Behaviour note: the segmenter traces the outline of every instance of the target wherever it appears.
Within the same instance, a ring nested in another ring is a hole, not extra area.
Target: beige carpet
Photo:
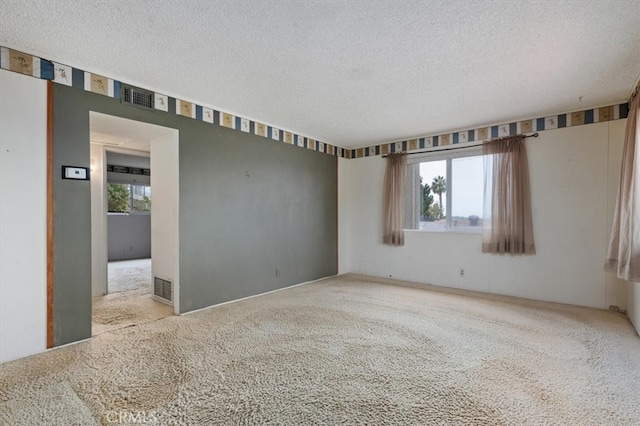
[[[124,291],[138,290],[144,288],[150,288],[152,284],[152,278],[151,259],[137,259],[133,260],[108,262],[108,293],[111,294]]]
[[[139,259],[126,261],[108,262],[109,294],[93,298],[92,303],[92,335],[95,336],[118,329],[157,320],[173,314],[173,307],[152,299],[152,284],[151,259]]]
[[[0,365],[0,424],[33,425],[35,418],[46,424],[89,424],[88,414],[99,424],[128,423],[208,425],[213,424],[430,424],[523,425],[536,424],[603,425],[640,424],[640,340],[624,315],[592,309],[451,291],[435,291],[380,283],[347,275],[180,317],[174,316],[101,334],[90,341]],[[55,397],[63,409],[46,403]]]
[[[152,291],[150,287],[135,290],[115,293],[104,296],[95,297],[92,301],[92,335],[95,336],[118,329],[157,320],[168,316],[173,315],[173,307],[167,304],[152,299]]]

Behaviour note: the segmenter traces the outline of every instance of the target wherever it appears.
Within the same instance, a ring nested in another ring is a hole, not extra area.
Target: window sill
[[[482,236],[482,229],[475,230],[467,229],[404,229],[405,232],[416,233],[424,233],[447,234],[456,234],[473,235]]]

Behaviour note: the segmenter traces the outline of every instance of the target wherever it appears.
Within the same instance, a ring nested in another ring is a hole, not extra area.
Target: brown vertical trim
[[[53,82],[48,80],[47,85],[47,348],[52,348],[54,344],[53,331],[53,92]]]

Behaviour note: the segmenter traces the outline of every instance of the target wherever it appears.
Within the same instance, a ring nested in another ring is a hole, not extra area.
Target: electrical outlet
[[[459,267],[459,276],[464,278],[465,276],[465,269],[461,267],[460,269]]]

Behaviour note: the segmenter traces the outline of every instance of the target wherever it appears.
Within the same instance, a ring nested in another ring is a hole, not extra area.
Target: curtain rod
[[[500,139],[501,138],[494,138],[471,145],[466,144],[463,146],[458,146],[440,149],[432,149],[419,151],[409,152],[405,155],[423,154],[421,153],[437,152],[453,150],[462,149],[471,147],[475,146],[479,146],[491,140]],[[523,138],[538,137],[540,133],[536,132],[530,135],[524,135]],[[386,155],[382,155],[382,158],[386,158],[389,154],[384,154]]]

